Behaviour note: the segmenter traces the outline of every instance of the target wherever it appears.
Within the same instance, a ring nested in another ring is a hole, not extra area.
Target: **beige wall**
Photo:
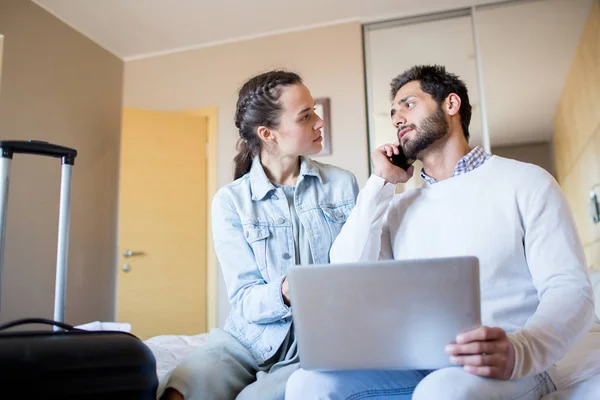
[[[73,170],[73,182],[70,259],[66,319],[75,324],[86,321],[112,319],[114,314],[118,159],[122,95],[123,63],[31,2],[22,0],[1,0],[0,5],[0,31],[4,36],[2,89],[0,93],[0,138],[5,139],[36,139],[54,142],[76,148],[80,153]],[[12,164],[5,265],[0,320],[29,316],[52,317],[53,308],[60,171],[60,160],[28,156],[16,156]]]
[[[554,137],[555,155],[558,180],[565,192],[574,213],[577,227],[585,246],[588,264],[595,269],[600,270],[600,224],[594,224],[588,210],[588,194],[593,185],[600,184],[600,9],[598,1],[593,6],[568,76],[555,117],[554,126]],[[600,187],[597,192],[600,196]]]
[[[3,46],[3,42],[4,38],[2,34],[0,34],[0,89],[1,91],[1,86],[2,68],[2,64]]]
[[[315,97],[331,97],[331,115],[332,155],[317,158],[321,161],[338,165],[354,172],[362,185],[366,181],[368,172],[368,157],[366,127],[361,25],[357,22],[251,40],[147,59],[127,62],[125,66],[124,106],[158,110],[181,110],[215,106],[219,108],[218,181],[219,187],[232,181],[232,163],[237,135],[233,121],[238,88],[252,75],[273,68],[287,68],[300,74]],[[229,308],[222,281],[219,288],[219,320],[221,324]]]
[[[491,150],[493,154],[503,157],[514,159],[519,161],[531,163],[540,166],[550,173],[555,176],[554,156],[553,145],[549,142],[542,142],[538,143],[534,143],[510,146],[493,146]]]

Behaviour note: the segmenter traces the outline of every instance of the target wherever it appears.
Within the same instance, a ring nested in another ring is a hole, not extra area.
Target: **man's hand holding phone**
[[[383,145],[374,150],[371,155],[373,167],[373,173],[381,178],[385,179],[386,183],[398,184],[399,183],[406,183],[412,176],[415,168],[411,165],[405,170],[393,164],[389,159],[394,155],[400,155],[402,150],[399,148],[399,144],[397,141],[396,143]]]

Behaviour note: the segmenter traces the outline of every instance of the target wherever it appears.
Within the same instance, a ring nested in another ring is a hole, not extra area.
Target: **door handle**
[[[145,252],[141,251],[138,252],[130,250],[126,250],[123,252],[123,256],[127,258],[128,257],[145,255]]]

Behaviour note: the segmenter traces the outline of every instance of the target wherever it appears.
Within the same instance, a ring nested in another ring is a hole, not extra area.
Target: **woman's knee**
[[[201,351],[197,351],[180,362],[173,370],[164,385],[166,394],[168,390],[176,389],[178,393],[186,396],[192,393],[201,392],[211,385],[211,382],[215,382],[219,380],[220,368],[215,368],[216,362],[215,358],[208,352]]]
[[[190,360],[192,361],[184,362],[180,363],[173,371],[171,375],[171,380],[179,380],[189,382],[196,380],[200,377],[204,380],[211,380],[211,374],[216,374],[216,368],[211,368],[211,364],[203,361],[205,360]]]

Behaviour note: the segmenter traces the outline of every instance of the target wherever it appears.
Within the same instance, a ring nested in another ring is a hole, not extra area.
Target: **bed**
[[[600,348],[600,319],[599,319],[587,336],[570,351],[568,355],[557,364],[560,378],[556,383],[558,390],[554,393],[544,397],[543,400],[577,400],[600,399]],[[175,335],[164,335],[151,338],[145,341],[155,356],[157,363],[157,374],[161,382],[178,363],[195,349],[207,342],[207,334],[200,334],[191,336]],[[600,318],[600,271],[591,274],[595,294],[596,312]],[[575,376],[581,376],[585,370],[584,376],[593,377],[582,381]]]

